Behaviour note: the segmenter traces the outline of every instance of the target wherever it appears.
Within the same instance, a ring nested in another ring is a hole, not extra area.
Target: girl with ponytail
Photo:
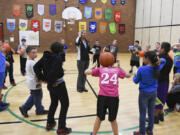
[[[145,66],[140,67],[137,72],[133,79],[134,83],[138,84],[139,82],[139,115],[140,113],[139,122],[139,131],[134,132],[134,135],[145,135],[147,131],[147,134],[149,135],[153,135],[154,114],[155,103],[157,94],[158,80],[158,76],[159,78],[160,71],[164,66],[166,62],[166,60],[162,58],[160,60],[154,51],[148,51],[150,52],[146,52],[144,56],[143,61],[145,64]],[[149,123],[147,129],[145,128],[146,114],[146,110],[148,110]]]
[[[158,79],[157,97],[161,102],[161,104],[156,105],[155,110],[155,114],[154,123],[157,124],[160,122],[158,121],[164,121],[164,114],[163,107],[165,104],[168,92],[169,86],[169,75],[171,71],[173,65],[173,61],[172,60],[168,54],[171,48],[171,47],[170,43],[166,42],[163,42],[161,45],[161,47],[159,57],[162,58],[166,59],[166,63],[162,70],[160,71],[160,75]]]

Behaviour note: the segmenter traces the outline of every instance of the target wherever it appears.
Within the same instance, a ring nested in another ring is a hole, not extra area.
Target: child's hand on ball
[[[97,62],[95,62],[92,67],[91,69],[92,69],[96,68],[97,64]]]
[[[120,60],[117,60],[118,67],[120,67]]]

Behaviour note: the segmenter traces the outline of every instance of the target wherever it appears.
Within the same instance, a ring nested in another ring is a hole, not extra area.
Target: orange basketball
[[[144,51],[140,51],[139,54],[140,57],[144,57],[145,52]]]
[[[22,49],[20,50],[19,51],[20,55],[24,55],[25,51]]]
[[[101,65],[104,67],[111,66],[114,64],[114,55],[113,57],[112,53],[108,52],[103,52],[105,53],[101,53],[99,60]]]
[[[173,60],[173,55],[169,52],[168,54],[171,59]]]
[[[7,53],[8,52],[12,49],[11,48],[10,45],[6,43],[5,42],[2,46],[2,48],[5,48]]]

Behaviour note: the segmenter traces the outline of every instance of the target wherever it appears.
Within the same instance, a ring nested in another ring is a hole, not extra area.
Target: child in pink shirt
[[[100,78],[99,81],[100,90],[98,95],[97,108],[97,117],[95,122],[93,131],[92,135],[96,135],[100,127],[102,121],[105,120],[106,111],[108,108],[109,114],[109,120],[111,123],[112,128],[114,135],[118,135],[118,127],[116,119],[118,111],[119,103],[119,94],[118,90],[119,84],[118,78],[122,78],[122,79],[126,77],[130,77],[130,75],[125,73],[124,70],[123,71],[120,67],[119,61],[118,63],[118,67],[113,67],[111,66],[107,67],[95,68],[95,64],[94,67],[85,71],[85,74],[94,76]]]

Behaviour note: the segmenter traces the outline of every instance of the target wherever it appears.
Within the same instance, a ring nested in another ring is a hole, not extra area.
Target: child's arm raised
[[[141,78],[141,70],[140,67],[137,71],[137,72],[133,78],[134,83],[137,84],[138,84]]]
[[[92,69],[88,68],[90,69],[86,69],[84,73],[87,75],[92,75]]]
[[[88,75],[92,75],[92,69],[94,69],[96,67],[97,63],[94,63],[92,68],[89,68],[85,70],[84,74]]]
[[[159,65],[158,69],[159,71],[165,66],[166,62],[167,61],[163,58],[160,58],[157,63]]]
[[[79,31],[78,36],[76,39],[75,44],[77,46],[81,45],[80,44],[81,32],[80,33]]]
[[[126,78],[130,78],[131,76],[131,74],[125,72],[125,70],[120,67],[120,60],[117,60],[118,65],[118,69],[119,68],[124,72],[126,73]]]

